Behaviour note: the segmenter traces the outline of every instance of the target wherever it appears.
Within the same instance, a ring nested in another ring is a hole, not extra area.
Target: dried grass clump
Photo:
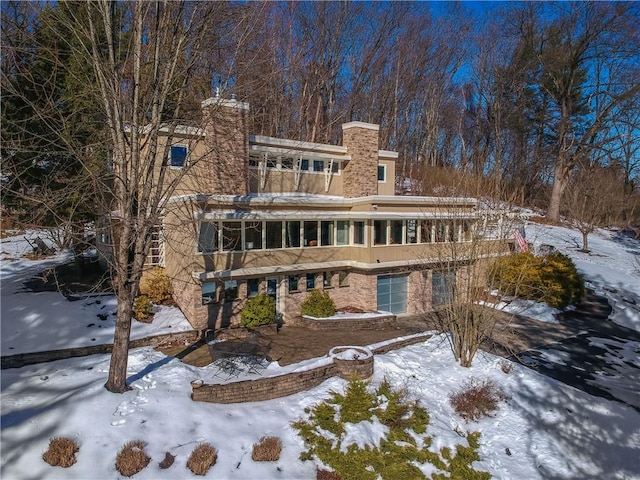
[[[449,396],[450,402],[458,414],[465,420],[477,420],[486,416],[491,416],[494,411],[497,410],[499,402],[507,399],[507,396],[499,389],[495,385],[492,380],[488,379],[481,380],[472,377],[465,383],[461,389],[454,392]]]
[[[316,479],[319,480],[342,480],[342,478],[334,472],[332,471],[317,468],[317,474]]]
[[[43,460],[52,466],[60,466],[64,468],[67,468],[75,464],[77,460],[75,454],[79,451],[79,447],[77,443],[74,439],[67,437],[54,437],[49,440],[49,448],[43,455]]]
[[[504,360],[500,362],[500,367],[503,373],[508,374],[513,370],[513,363],[510,362],[506,360]]]
[[[282,449],[282,443],[279,438],[271,436],[267,437],[266,436],[260,438],[259,442],[253,445],[252,455],[252,459],[259,462],[268,461],[275,461],[279,460]]]
[[[127,477],[131,477],[145,468],[150,463],[150,458],[146,453],[144,449],[146,444],[143,441],[138,440],[134,441],[131,441],[125,444],[118,453],[116,459],[116,469],[123,475]]]
[[[202,443],[195,447],[190,456],[187,462],[187,467],[196,475],[206,475],[211,466],[215,465],[217,458],[217,450],[211,445],[207,443]]]

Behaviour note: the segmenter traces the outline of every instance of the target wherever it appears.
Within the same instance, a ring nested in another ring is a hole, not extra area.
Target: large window
[[[271,249],[277,249],[282,248],[282,222],[278,221],[265,221],[266,244],[266,248]]]
[[[402,244],[403,242],[402,238],[403,238],[403,220],[390,220],[390,244]]]
[[[334,221],[321,221],[321,245],[334,245]]]
[[[455,271],[449,271],[445,272],[433,272],[432,277],[432,306],[438,306],[448,304],[454,300],[455,296],[456,275]]]
[[[337,245],[349,245],[349,221],[337,221]]]
[[[374,220],[374,245],[383,245],[387,243],[387,220]]]
[[[286,248],[295,248],[300,247],[300,238],[301,234],[300,230],[301,226],[299,221],[286,221]]]
[[[245,222],[245,250],[262,249],[262,222]]]
[[[185,145],[172,145],[170,148],[170,166],[173,167],[180,168],[185,166],[188,153],[188,147]]]
[[[242,250],[242,222],[223,222],[223,250],[228,251],[238,251]]]
[[[397,314],[407,312],[407,299],[408,275],[404,274],[402,275],[380,275],[377,279],[377,306],[378,310],[391,312]]]
[[[365,225],[363,221],[354,221],[354,238],[353,243],[356,245],[365,245]]]
[[[318,221],[304,221],[304,246],[318,246]]]
[[[324,170],[324,161],[322,160],[313,160],[313,171],[316,172],[323,172]]]
[[[200,230],[198,240],[198,252],[205,253],[211,253],[216,251],[217,247],[217,235],[218,230],[217,223],[205,221],[200,223]]]

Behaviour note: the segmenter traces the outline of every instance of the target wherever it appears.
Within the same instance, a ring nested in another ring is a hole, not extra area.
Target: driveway
[[[575,311],[563,312],[559,317],[560,324],[534,325],[541,323],[530,319],[517,318],[511,326],[515,332],[525,332],[525,348],[511,349],[510,358],[541,373],[593,395],[621,402],[632,407],[640,412],[640,333],[618,325],[607,319],[612,310],[606,299],[589,292],[585,300]]]

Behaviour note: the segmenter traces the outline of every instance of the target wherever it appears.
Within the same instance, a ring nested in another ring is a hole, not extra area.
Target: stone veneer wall
[[[386,328],[396,323],[396,316],[392,314],[384,315],[380,315],[364,317],[353,316],[355,317],[342,316],[338,319],[318,319],[302,316],[299,325],[316,331],[321,330],[335,329],[344,328],[358,330],[374,330]]]
[[[343,144],[351,158],[343,168],[343,187],[344,197],[351,198],[378,194],[378,181],[377,172],[378,162],[379,126],[360,122],[350,122],[343,124]]]
[[[334,376],[339,376],[346,379],[356,378],[363,379],[369,378],[373,373],[374,358],[372,354],[369,358],[354,360],[348,360],[333,358],[331,363],[304,371],[285,374],[278,376],[255,379],[223,384],[205,384],[192,386],[191,400],[205,402],[227,404],[232,403],[255,402],[278,398],[304,391],[319,385],[327,379]],[[377,348],[371,349],[373,354],[382,354],[395,349],[422,342],[428,339],[430,335],[417,336],[419,337],[404,338]]]

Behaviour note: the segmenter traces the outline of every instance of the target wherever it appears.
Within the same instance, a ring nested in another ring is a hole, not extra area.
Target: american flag
[[[518,229],[514,230],[513,236],[514,236],[516,243],[520,252],[524,252],[528,251],[528,244],[525,238],[524,237],[524,228],[520,228],[522,229]]]

